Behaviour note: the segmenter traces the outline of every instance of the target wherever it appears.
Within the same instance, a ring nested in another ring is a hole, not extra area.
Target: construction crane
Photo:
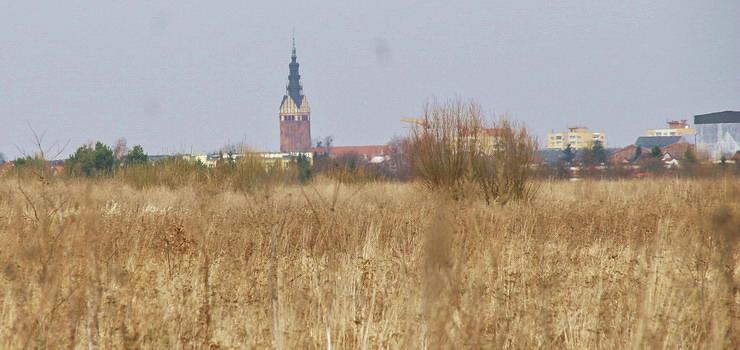
[[[400,120],[401,121],[406,123],[415,124],[419,125],[425,128],[429,126],[429,122],[425,119],[406,117],[401,117]]]

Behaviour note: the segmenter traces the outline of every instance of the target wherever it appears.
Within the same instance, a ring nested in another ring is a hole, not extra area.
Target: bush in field
[[[141,145],[137,145],[123,157],[124,164],[128,166],[141,165],[148,163],[148,154],[145,153]]]
[[[227,155],[224,162],[219,162],[215,168],[210,168],[206,169],[209,184],[222,188],[230,188],[234,190],[249,192],[261,186],[269,185],[278,182],[289,182],[291,177],[295,178],[297,176],[289,176],[277,163],[273,164],[265,162],[260,156],[247,153],[239,157],[232,155]]]
[[[203,164],[174,156],[157,161],[152,164],[143,164],[124,167],[119,171],[119,178],[124,182],[136,188],[145,188],[161,186],[171,188],[176,188],[184,186],[200,185],[215,189],[230,189],[238,191],[251,191],[260,186],[280,182],[290,182],[298,176],[287,171],[283,171],[278,164],[268,164],[258,156],[244,155],[239,157],[231,156],[225,156],[217,162],[215,167],[209,168]]]
[[[115,162],[116,162],[112,151],[109,147],[101,142],[96,142],[94,146],[90,144],[86,144],[78,148],[76,152],[65,162],[65,167],[71,176],[93,176],[108,175],[112,172]]]
[[[123,182],[139,189],[158,186],[173,188],[191,184],[206,179],[205,168],[202,164],[191,162],[182,158],[172,157],[159,160],[152,164],[143,164],[128,166],[121,169],[118,176]]]
[[[298,173],[298,179],[301,183],[305,183],[309,181],[313,176],[311,163],[306,155],[300,154],[296,159],[296,165]]]
[[[534,194],[531,181],[533,174],[531,167],[537,147],[536,141],[523,126],[515,124],[504,118],[486,127],[480,106],[472,102],[468,103],[454,102],[441,105],[436,102],[425,109],[424,124],[413,129],[409,142],[410,161],[416,178],[426,187],[447,192],[457,199],[463,198],[470,193],[483,197],[488,203],[497,202],[504,203],[513,199],[528,199]]]
[[[16,168],[20,168],[30,166],[39,166],[44,165],[46,164],[46,160],[37,155],[33,155],[35,156],[27,156],[18,158],[14,160],[14,165]]]
[[[659,147],[653,147],[650,152],[650,156],[646,158],[639,162],[643,170],[646,172],[652,173],[656,175],[661,175],[666,172],[666,165],[661,158],[663,153]]]
[[[402,181],[407,181],[413,179],[413,171],[409,157],[409,139],[405,137],[393,137],[387,145],[388,147],[388,155],[387,159],[382,166],[384,172],[388,174],[390,178]]]
[[[28,178],[39,179],[45,182],[49,181],[52,177],[53,172],[49,163],[41,154],[37,153],[37,154],[21,157],[15,159],[11,173],[21,178]]]
[[[314,158],[313,173],[316,177],[326,178],[343,183],[363,183],[381,181],[395,178],[387,164],[374,164],[370,162],[365,158],[355,153],[350,153],[337,158],[323,157]]]

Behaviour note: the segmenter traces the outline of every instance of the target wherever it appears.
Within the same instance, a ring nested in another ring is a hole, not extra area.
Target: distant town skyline
[[[613,3],[533,1],[471,1],[454,5],[439,1],[380,1],[348,5],[329,1],[222,2],[142,1],[119,2],[33,1],[5,0],[0,16],[0,131],[0,151],[11,159],[21,154],[17,149],[34,152],[29,124],[39,132],[46,130],[46,141],[70,142],[61,157],[66,157],[86,141],[100,141],[111,144],[123,136],[130,145],[141,144],[149,154],[212,151],[230,143],[245,143],[257,149],[278,151],[280,138],[277,112],[286,88],[293,26],[301,65],[302,84],[311,101],[311,132],[314,139],[333,135],[337,145],[380,145],[407,131],[401,116],[419,117],[428,98],[476,100],[490,116],[506,115],[527,125],[545,148],[546,133],[567,131],[568,126],[585,126],[594,132],[605,132],[611,148],[627,145],[650,129],[664,128],[667,121],[686,119],[693,125],[693,115],[740,109],[740,2],[731,0],[710,2],[625,0]]]

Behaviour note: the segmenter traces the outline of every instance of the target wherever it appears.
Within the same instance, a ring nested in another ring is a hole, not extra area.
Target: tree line
[[[71,176],[80,176],[84,177],[108,175],[115,171],[117,168],[147,164],[149,157],[141,145],[136,145],[129,151],[125,145],[125,141],[119,140],[116,145],[117,152],[106,144],[99,141],[94,143],[88,143],[81,146],[64,161],[64,170]],[[40,154],[21,156],[14,160],[14,167],[21,169],[28,167],[33,167],[40,168],[47,167],[49,162]]]

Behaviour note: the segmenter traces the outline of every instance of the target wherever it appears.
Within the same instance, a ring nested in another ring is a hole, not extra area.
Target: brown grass
[[[329,340],[334,348],[593,348],[735,348],[738,343],[738,241],[740,184],[734,180],[683,180],[543,182],[537,197],[529,202],[514,201],[504,205],[487,205],[483,199],[451,201],[413,184],[370,183],[362,186],[320,182],[305,186],[262,187],[251,192],[187,185],[178,187],[152,186],[139,190],[118,180],[67,180],[48,183],[4,177],[0,181],[0,348],[213,348],[230,349],[278,347],[288,349],[326,348]]]

